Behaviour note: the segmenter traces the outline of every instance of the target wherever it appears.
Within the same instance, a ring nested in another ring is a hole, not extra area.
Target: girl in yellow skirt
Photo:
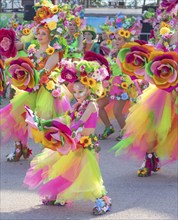
[[[61,77],[67,81],[73,84],[72,89],[73,94],[77,102],[74,104],[72,112],[68,112],[65,116],[55,119],[46,121],[40,119],[35,116],[27,106],[27,121],[31,128],[34,140],[37,142],[41,142],[45,148],[42,153],[38,155],[32,160],[30,168],[27,173],[23,183],[31,189],[35,188],[42,184],[39,189],[39,193],[42,198],[43,204],[50,205],[63,205],[78,200],[90,200],[95,201],[95,205],[93,209],[93,214],[98,215],[103,214],[109,211],[111,207],[111,200],[106,194],[106,190],[104,186],[97,158],[99,147],[97,136],[95,134],[95,129],[97,124],[98,114],[98,107],[95,99],[102,94],[102,81],[108,74],[106,66],[102,65],[95,61],[88,61],[84,60],[73,63],[69,61],[64,61]],[[98,82],[96,74],[100,75]]]

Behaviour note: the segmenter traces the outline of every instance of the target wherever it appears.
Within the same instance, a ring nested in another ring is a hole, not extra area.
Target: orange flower
[[[170,25],[165,22],[161,22],[161,29],[163,27],[170,28]]]
[[[36,13],[36,17],[35,15],[34,20],[38,23],[39,23],[43,20],[47,18],[49,18],[53,16],[53,14],[48,7],[42,6],[44,7],[39,8]]]
[[[50,80],[49,79],[47,75],[43,75],[40,79],[40,83],[41,85],[46,84],[48,84],[46,83]]]
[[[57,5],[55,5],[55,6],[51,8],[51,12],[54,14],[56,14],[59,10]]]
[[[76,17],[75,20],[75,24],[76,22],[77,27],[80,27],[81,21],[80,22],[80,17]]]

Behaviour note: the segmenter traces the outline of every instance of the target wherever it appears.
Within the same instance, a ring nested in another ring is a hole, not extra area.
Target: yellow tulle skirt
[[[122,152],[135,157],[139,158],[143,158],[146,152],[156,152],[158,156],[162,159],[168,160],[170,161],[178,159],[178,145],[177,147],[178,139],[178,134],[177,136],[178,128],[178,119],[176,99],[177,99],[177,95],[176,91],[169,93],[165,91],[157,89],[155,86],[151,86],[145,90],[139,102],[130,108],[129,114],[126,120],[125,133],[122,141],[113,147],[114,150],[116,150],[116,155]]]
[[[95,152],[88,149],[80,148],[75,151],[71,151],[68,155],[61,156],[58,152],[48,149],[44,149],[42,153],[38,155],[32,160],[30,169],[27,172],[26,176],[24,180],[24,184],[31,188],[35,188],[40,186],[39,190],[39,194],[43,197],[47,197],[50,199],[56,200],[56,202],[70,202],[78,200],[90,200],[94,201],[95,199],[100,197],[106,193],[97,159],[96,158]]]

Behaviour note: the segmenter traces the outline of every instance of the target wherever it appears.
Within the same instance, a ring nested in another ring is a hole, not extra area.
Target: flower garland
[[[61,93],[60,84],[59,79],[58,81],[57,77],[60,73],[59,69],[57,67],[55,70],[55,74],[53,74],[49,75],[48,71],[44,68],[40,70],[39,69],[40,79],[39,84],[41,85],[43,85],[47,91],[51,92],[54,98],[63,97],[64,95],[65,94]],[[28,55],[31,60],[35,65],[36,68],[39,68],[39,63],[43,61],[46,57],[51,55],[56,51],[54,47],[50,47],[50,45],[46,50],[46,51],[40,54],[40,58],[38,59],[36,56],[37,49],[35,44],[33,44],[28,47]],[[39,87],[39,85],[38,84],[38,89]]]
[[[81,120],[80,119],[82,116],[88,105],[90,101],[90,98],[88,97],[89,98],[85,98],[87,99],[83,101],[80,106],[76,108],[75,113],[74,111],[75,121]]]

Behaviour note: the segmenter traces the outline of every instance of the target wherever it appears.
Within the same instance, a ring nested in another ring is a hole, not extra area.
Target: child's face
[[[86,86],[79,82],[75,82],[77,83],[74,83],[73,88],[73,92],[74,96],[79,103],[82,103],[86,98],[89,94],[89,90]]]
[[[84,38],[87,40],[92,40],[93,39],[93,35],[89,32],[84,32]]]

